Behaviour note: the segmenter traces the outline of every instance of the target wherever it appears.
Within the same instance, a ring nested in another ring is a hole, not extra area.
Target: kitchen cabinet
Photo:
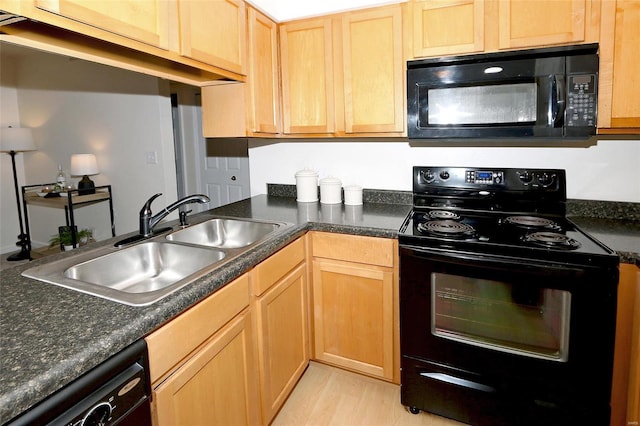
[[[634,0],[611,0],[602,2],[600,48],[599,98],[598,107],[598,133],[627,133],[636,134],[640,133],[640,70],[638,59],[640,52],[640,1]]]
[[[484,0],[450,0],[436,1],[431,0],[427,1],[416,1],[411,4],[412,46],[412,54],[414,58],[434,56],[442,56],[476,52],[482,52],[484,48]]]
[[[313,19],[289,22],[280,26],[280,41],[281,57],[283,133],[288,135],[327,136],[402,136],[404,129],[405,102],[403,45],[402,38],[402,6],[395,5]]]
[[[314,359],[399,384],[399,363],[397,241],[390,239],[318,232],[311,232],[312,267],[313,325]]]
[[[194,1],[186,0],[178,0],[179,10],[180,45],[180,54],[184,56],[240,74],[245,74],[244,64],[246,51],[245,14],[245,5],[243,0]]]
[[[115,2],[103,1],[69,0],[34,0],[37,8],[86,24],[164,49],[169,49],[169,30],[170,16],[172,12],[170,2],[159,0],[137,1],[119,1]]]
[[[613,380],[611,401],[612,409],[611,426],[622,426],[639,424],[640,420],[640,269],[633,264],[621,264],[618,291],[618,305]]]
[[[334,102],[334,68],[332,18],[325,17],[286,23],[280,26],[280,44],[282,91],[283,134],[330,134],[335,131]]]
[[[249,277],[246,273],[149,335],[146,339],[148,345],[150,372],[153,390],[152,417],[156,426],[184,424],[196,425],[203,424],[216,424],[251,425],[259,423],[259,411],[255,406],[258,396],[258,385],[254,362],[252,321],[249,306]]]
[[[248,7],[247,17],[248,47],[248,69],[246,83],[223,82],[213,83],[202,87],[203,136],[208,137],[236,137],[257,136],[270,137],[277,136],[281,131],[280,95],[277,24],[253,8]]]
[[[304,237],[295,241],[258,265],[251,273],[252,291],[252,308],[254,313],[259,371],[262,415],[262,425],[270,423],[304,372],[309,362],[309,317]]]

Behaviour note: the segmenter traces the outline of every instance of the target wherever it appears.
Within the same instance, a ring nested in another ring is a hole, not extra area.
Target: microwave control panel
[[[567,99],[566,118],[568,127],[596,127],[596,113],[597,109],[596,100],[596,91],[597,83],[595,74],[582,74],[578,75],[568,75]]]

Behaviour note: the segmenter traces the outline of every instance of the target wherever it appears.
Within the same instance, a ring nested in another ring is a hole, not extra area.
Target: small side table
[[[116,235],[115,230],[111,185],[96,186],[94,194],[83,195],[79,195],[78,190],[71,190],[58,197],[42,197],[38,195],[39,190],[44,186],[52,186],[55,184],[50,183],[48,184],[43,184],[22,186],[22,193],[26,228],[26,232],[28,239],[28,250],[31,251],[31,243],[28,211],[26,206],[31,205],[62,209],[65,209],[65,216],[66,224],[72,231],[72,241],[74,249],[77,245],[77,241],[74,217],[74,208],[78,208],[106,201],[108,201],[109,207],[111,226],[111,231],[113,238]]]

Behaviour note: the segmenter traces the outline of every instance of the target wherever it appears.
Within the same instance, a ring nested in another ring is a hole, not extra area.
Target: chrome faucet
[[[154,216],[152,216],[151,203],[158,197],[162,195],[162,193],[157,193],[147,200],[141,210],[139,219],[140,225],[140,234],[144,237],[148,237],[153,235],[153,228],[164,218],[173,211],[183,205],[195,202],[200,203],[208,203],[211,199],[205,195],[200,194],[190,195],[179,200],[170,205]]]

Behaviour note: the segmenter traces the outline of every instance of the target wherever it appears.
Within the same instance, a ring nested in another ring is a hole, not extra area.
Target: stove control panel
[[[421,167],[415,166],[413,170],[414,185],[414,194],[430,194],[437,193],[442,194],[450,190],[456,192],[465,188],[477,188],[483,191],[488,190],[500,192],[509,191],[532,193],[557,193],[559,197],[564,196],[566,185],[565,171],[554,169],[476,168],[454,167]]]

